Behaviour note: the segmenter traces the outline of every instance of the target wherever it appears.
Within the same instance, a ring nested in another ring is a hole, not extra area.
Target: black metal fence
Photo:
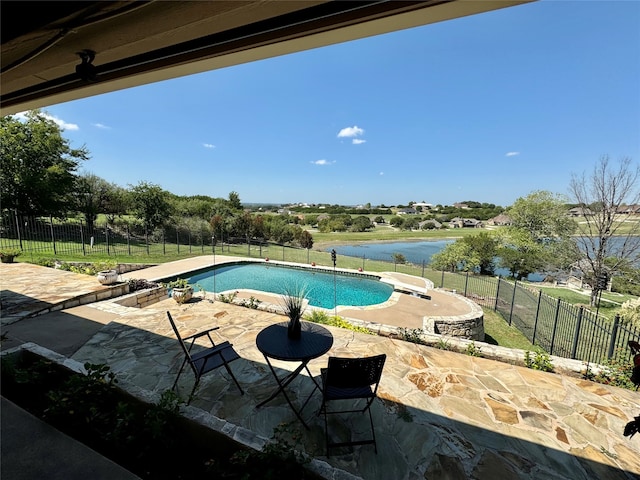
[[[433,281],[436,286],[454,291],[485,307],[496,310],[531,341],[553,355],[590,362],[599,362],[606,358],[616,358],[622,361],[630,360],[630,350],[626,347],[629,340],[640,341],[640,329],[621,323],[617,317],[612,321],[587,310],[528,287],[524,284],[502,278],[431,270],[424,261],[419,265],[397,262],[392,258],[342,257],[339,262],[341,267],[366,269],[373,261],[393,263],[393,271],[425,277]],[[329,253],[244,238],[215,238],[207,224],[198,229],[173,226],[147,233],[139,226],[113,226],[103,225],[90,229],[81,221],[60,223],[52,219],[35,218],[19,222],[10,217],[1,217],[0,222],[0,249],[19,248],[32,257],[68,254],[90,256],[96,254],[115,256],[132,256],[180,254],[222,254],[237,255],[328,266],[332,265]]]
[[[434,282],[438,287],[454,290],[482,305],[498,311],[509,324],[514,326],[534,344],[538,345],[550,354],[590,362],[600,362],[604,359],[615,358],[622,361],[630,361],[631,353],[628,347],[628,340],[640,341],[640,329],[631,325],[622,324],[618,316],[610,320],[580,306],[576,306],[515,281],[494,277],[479,276],[471,274],[449,273],[442,272],[440,282]]]

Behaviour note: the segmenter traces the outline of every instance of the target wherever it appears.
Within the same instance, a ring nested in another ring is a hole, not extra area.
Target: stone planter
[[[191,286],[184,288],[172,288],[172,296],[176,302],[180,304],[188,302],[192,298],[193,294],[193,288]]]
[[[14,260],[15,256],[13,255],[4,255],[0,257],[0,261],[3,263],[14,263]]]
[[[106,285],[117,283],[118,279],[118,274],[116,270],[106,270],[98,272],[97,277],[98,280],[101,284]]]

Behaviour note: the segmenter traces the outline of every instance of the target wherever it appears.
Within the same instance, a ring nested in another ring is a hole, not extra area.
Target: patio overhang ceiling
[[[286,0],[172,1],[22,1],[4,0],[0,2],[1,30],[0,116],[118,90],[286,54],[526,3],[533,0],[440,0],[418,1],[377,0],[367,1]]]

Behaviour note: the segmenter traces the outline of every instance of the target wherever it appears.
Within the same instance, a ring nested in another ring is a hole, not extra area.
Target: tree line
[[[33,217],[48,216],[63,219],[79,216],[84,220],[89,230],[93,229],[100,214],[104,216],[110,228],[137,227],[149,235],[168,224],[196,231],[208,230],[212,236],[221,241],[237,238],[299,245],[303,248],[312,248],[313,240],[311,234],[284,216],[270,215],[252,215],[244,209],[238,192],[230,192],[227,199],[203,195],[179,196],[165,190],[159,185],[142,181],[127,188],[112,183],[94,174],[81,172],[79,167],[91,155],[86,147],[72,148],[57,124],[41,111],[35,110],[26,113],[23,119],[11,115],[0,118],[0,202],[3,212],[12,212],[21,224]]]
[[[269,241],[312,249],[313,237],[301,224],[314,225],[320,232],[343,231],[367,232],[393,211],[384,205],[354,209],[333,205],[314,211],[304,207],[289,207],[294,213],[304,211],[305,215],[266,215],[243,208],[238,192],[230,192],[227,198],[210,197],[205,195],[177,196],[154,184],[142,181],[124,188],[90,173],[79,172],[80,166],[91,155],[86,147],[72,148],[57,124],[41,111],[33,109],[22,118],[7,116],[0,118],[0,206],[4,212],[11,211],[19,220],[25,217],[48,216],[63,218],[80,215],[91,230],[100,215],[104,215],[110,227],[136,224],[148,234],[168,224],[194,231],[207,231],[216,239],[223,241],[234,238]],[[626,157],[615,163],[603,155],[588,174],[574,175],[569,184],[571,199],[545,191],[537,191],[519,199],[507,209],[491,204],[468,201],[465,208],[438,205],[432,209],[419,206],[421,215],[395,216],[389,220],[394,227],[409,230],[416,229],[420,220],[449,220],[452,215],[487,219],[505,211],[513,224],[494,233],[483,233],[458,240],[433,257],[432,267],[492,274],[495,267],[494,258],[500,258],[500,266],[509,269],[513,277],[519,279],[538,271],[553,273],[578,268],[592,287],[592,303],[612,279],[630,289],[638,288],[639,282],[636,272],[640,247],[640,169]],[[582,207],[587,213],[578,221],[567,216],[567,204]]]

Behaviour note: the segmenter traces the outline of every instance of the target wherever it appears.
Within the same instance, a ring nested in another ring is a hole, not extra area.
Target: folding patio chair
[[[185,357],[172,388],[175,389],[179,378],[187,362],[194,372],[195,378],[195,382],[192,389],[187,403],[189,404],[202,376],[203,375],[216,369],[219,367],[224,366],[243,396],[243,390],[229,367],[229,363],[241,357],[233,348],[232,344],[226,341],[216,345],[209,332],[219,329],[215,327],[187,337],[182,338],[169,311],[167,311],[167,315],[176,336],[184,353]],[[192,349],[195,343],[195,340],[206,335],[213,346],[192,353]],[[188,348],[185,342],[190,340],[190,344]]]
[[[386,358],[385,354],[363,358],[350,358],[330,357],[328,361],[328,367],[321,370],[323,398],[319,413],[324,413],[326,444],[326,452],[328,457],[330,448],[346,446],[373,444],[377,454],[377,447],[373,420],[370,407],[377,396],[377,391]],[[372,435],[370,439],[359,440],[344,442],[330,442],[327,415],[332,414],[342,414],[368,411]],[[337,401],[364,400],[364,406],[356,409],[354,403],[350,402],[351,408],[343,410],[329,410],[328,402]]]

